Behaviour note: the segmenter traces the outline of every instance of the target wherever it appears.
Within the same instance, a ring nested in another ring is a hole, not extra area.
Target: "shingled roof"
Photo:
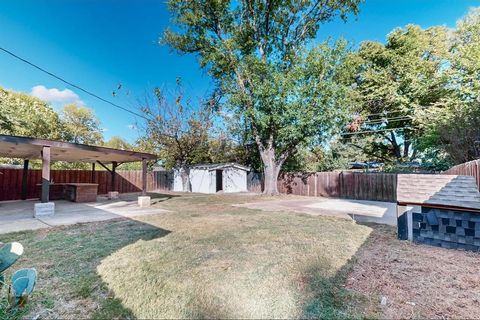
[[[399,174],[397,185],[397,203],[405,205],[422,205],[432,207],[438,206],[447,208],[458,209],[467,209],[470,211],[480,211],[480,194],[474,177],[467,176],[449,175],[413,174]]]

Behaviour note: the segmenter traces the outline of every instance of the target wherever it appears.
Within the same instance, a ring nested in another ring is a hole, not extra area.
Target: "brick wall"
[[[480,251],[480,214],[461,211],[435,209],[422,207],[421,212],[413,212],[413,240],[416,242],[452,249],[460,249],[474,251]]]

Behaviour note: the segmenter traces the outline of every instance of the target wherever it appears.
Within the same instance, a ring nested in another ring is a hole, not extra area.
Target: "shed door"
[[[216,170],[216,192],[223,190],[223,170]]]

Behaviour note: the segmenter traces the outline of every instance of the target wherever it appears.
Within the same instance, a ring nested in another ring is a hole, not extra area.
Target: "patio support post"
[[[111,175],[112,176],[111,183],[111,191],[118,191],[116,190],[115,190],[116,170],[117,166],[117,162],[113,161],[115,162],[112,162],[112,166]]]
[[[142,196],[146,196],[147,192],[147,161],[144,157],[142,160]]]
[[[24,163],[22,179],[21,198],[22,200],[26,200],[27,198],[28,179],[28,172],[29,160],[25,158]]]
[[[94,183],[95,183],[95,163],[92,163],[91,179],[91,182]]]
[[[147,195],[147,160],[146,158],[142,158],[142,191],[141,196],[138,197],[138,205],[141,207],[149,207],[151,204],[151,197]]]
[[[44,203],[48,203],[49,201],[49,195],[50,173],[50,147],[46,146],[44,146],[41,153],[42,155],[42,181],[41,202]]]

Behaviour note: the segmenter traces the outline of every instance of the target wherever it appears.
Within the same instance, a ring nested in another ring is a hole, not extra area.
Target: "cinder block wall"
[[[480,214],[461,211],[435,209],[422,207],[421,212],[413,212],[413,241],[416,242],[452,249],[460,249],[474,251],[480,251]]]

